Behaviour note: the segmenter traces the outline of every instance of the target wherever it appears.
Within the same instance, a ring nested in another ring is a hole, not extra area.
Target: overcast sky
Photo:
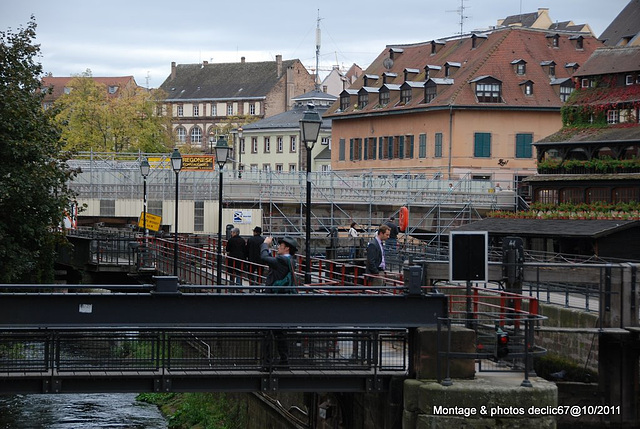
[[[460,32],[460,0],[409,0],[397,1],[381,0],[347,1],[326,0],[319,2],[304,0],[200,0],[174,1],[158,0],[151,2],[113,0],[102,2],[71,0],[16,0],[3,2],[0,6],[0,30],[16,29],[26,24],[34,14],[37,25],[37,41],[41,46],[41,62],[45,71],[57,76],[77,75],[90,68],[94,76],[134,76],[140,86],[158,87],[169,76],[171,63],[226,62],[239,61],[243,55],[248,62],[274,60],[277,54],[282,54],[284,60],[298,58],[311,71],[315,66],[316,27],[319,9],[321,35],[320,68],[321,76],[335,64],[347,69],[353,62],[364,68],[388,45],[422,42],[454,35]],[[464,0],[463,32],[494,26],[498,19],[517,14],[534,12],[541,7],[547,7],[552,20],[561,22],[570,20],[577,24],[588,23],[598,37],[627,4],[629,0],[557,0],[544,2],[529,0]]]

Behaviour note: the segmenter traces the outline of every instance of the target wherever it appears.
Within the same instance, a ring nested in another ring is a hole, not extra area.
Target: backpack
[[[272,286],[282,286],[274,289],[274,293],[279,294],[296,294],[297,290],[295,286],[297,286],[297,283],[291,259],[289,259],[288,263],[289,269],[288,273],[283,279],[274,281]]]

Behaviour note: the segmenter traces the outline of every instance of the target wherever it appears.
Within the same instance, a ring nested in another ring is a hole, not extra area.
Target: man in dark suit
[[[241,237],[239,228],[235,227],[231,229],[231,236],[227,242],[226,248],[227,258],[227,264],[230,280],[230,284],[235,285],[242,285],[242,275],[244,267],[244,261],[246,258],[246,241]]]
[[[256,226],[253,230],[253,236],[248,239],[247,244],[248,261],[250,262],[249,269],[250,274],[249,277],[251,285],[259,285],[262,283],[259,278],[261,274],[260,266],[262,263],[260,252],[262,243],[264,242],[264,238],[262,235],[262,230],[260,226]]]
[[[379,227],[376,235],[367,246],[367,252],[366,273],[375,277],[370,278],[369,284],[372,286],[380,286],[384,284],[384,280],[382,276],[386,268],[386,263],[384,249],[384,242],[389,238],[390,232],[390,228],[384,224]]]

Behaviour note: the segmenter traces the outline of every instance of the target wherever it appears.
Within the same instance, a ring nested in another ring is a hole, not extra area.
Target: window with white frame
[[[201,143],[202,139],[202,132],[200,128],[198,127],[194,127],[191,131],[191,142],[192,144],[197,143]]]
[[[501,102],[501,83],[484,83],[478,82],[476,86],[476,95],[479,102],[491,102],[496,103]]]
[[[251,115],[255,115],[256,113],[255,103],[250,103],[249,106],[249,114]]]
[[[608,110],[607,113],[607,123],[610,124],[615,124],[619,123],[619,111],[617,110]]]
[[[227,116],[232,116],[233,114],[233,105],[232,103],[228,103],[227,106]]]
[[[184,115],[183,106],[184,105],[178,105],[177,108],[177,115],[178,117],[182,117]]]
[[[282,173],[283,171],[283,164],[276,164],[275,167],[275,171],[279,173]]]
[[[567,86],[565,86],[561,85],[559,89],[561,101],[566,102],[573,91],[574,89],[573,85]]]
[[[245,140],[246,139],[242,138],[240,140],[239,138],[240,146],[240,153],[245,153]]]
[[[590,85],[590,80],[587,78],[583,78],[581,81],[581,88],[588,88],[592,85]]]
[[[271,171],[271,165],[267,163],[266,163],[264,164],[263,165],[263,171],[267,172]]]
[[[320,166],[321,168],[321,172],[323,173],[327,173],[331,171],[331,165],[324,164]]]
[[[329,145],[330,143],[330,137],[326,136],[321,138],[321,144],[324,145]]]
[[[251,142],[252,142],[251,151],[253,153],[257,153],[258,151],[258,141],[257,137],[252,137]]]
[[[264,153],[270,153],[270,138],[268,137],[264,137]]]
[[[199,105],[193,105],[193,115],[194,117],[198,117],[199,115]]]
[[[109,85],[108,92],[110,94],[115,94],[117,92],[118,88],[118,86],[111,85],[110,87]]]
[[[290,153],[295,153],[297,150],[297,143],[296,136],[290,136]]]
[[[283,151],[283,138],[281,137],[277,137],[277,151],[278,153],[282,153]]]
[[[215,103],[211,103],[211,116],[217,116],[217,107]]]
[[[186,129],[183,127],[179,127],[175,129],[176,135],[177,142],[180,144],[182,144],[186,143]]]
[[[291,173],[295,173],[296,171],[296,164],[289,164],[289,172]]]
[[[629,74],[627,75],[626,76],[626,85],[632,85],[634,82],[633,75]]]
[[[524,75],[526,72],[526,63],[523,61],[516,63],[516,73],[519,75]]]

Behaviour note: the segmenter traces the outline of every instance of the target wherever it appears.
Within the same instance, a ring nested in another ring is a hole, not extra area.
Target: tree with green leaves
[[[0,172],[0,283],[52,282],[55,245],[60,236],[58,229],[72,196],[68,183],[72,175],[61,155],[61,143],[59,131],[52,120],[51,113],[42,109],[43,89],[41,85],[42,66],[37,60],[40,50],[39,45],[33,44],[36,34],[36,24],[33,16],[28,24],[15,30],[0,31],[0,158],[2,165]]]
[[[172,141],[168,116],[157,115],[157,107],[164,97],[161,90],[149,90],[139,87],[120,88],[115,96],[109,93],[105,85],[95,81],[92,77],[91,71],[88,70],[72,79],[69,85],[70,93],[62,96],[53,104],[59,109],[55,119],[62,129],[62,137],[65,143],[65,149],[75,151],[124,152],[167,152]]]

